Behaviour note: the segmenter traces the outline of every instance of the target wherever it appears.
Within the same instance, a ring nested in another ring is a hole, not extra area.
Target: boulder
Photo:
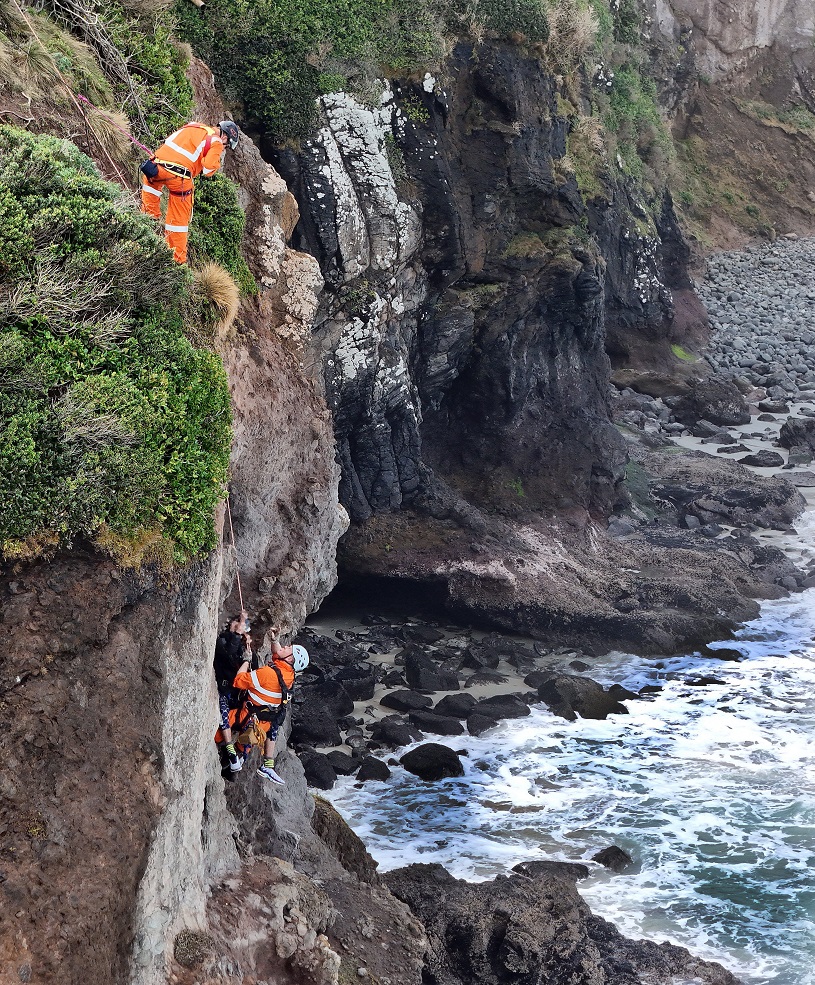
[[[413,642],[425,644],[434,644],[444,639],[445,633],[432,627],[420,624],[407,624],[402,627],[402,633],[403,639],[407,642]]]
[[[399,671],[395,670],[391,670],[383,676],[382,684],[388,687],[404,687],[405,683],[404,675]]]
[[[443,691],[459,689],[459,681],[457,675],[444,672],[426,655],[416,647],[409,647],[405,653],[405,674],[408,685],[412,688],[425,691]]]
[[[465,730],[459,719],[440,715],[433,711],[418,710],[410,713],[409,718],[412,724],[423,731],[439,735],[459,735],[464,734]]]
[[[372,756],[368,756],[363,759],[357,775],[357,782],[376,781],[385,781],[389,779],[391,775],[391,771],[387,765],[383,761]]]
[[[468,716],[466,724],[468,733],[473,736],[478,736],[489,730],[497,725],[497,721],[492,717],[476,713],[472,713]]]
[[[622,872],[633,864],[633,859],[625,850],[617,846],[609,846],[592,856],[592,860],[616,872]]]
[[[575,882],[589,877],[590,871],[586,864],[551,860],[531,860],[519,863],[512,867],[512,871],[516,872],[534,879],[548,879],[553,875],[566,880]]]
[[[704,645],[700,651],[704,656],[712,657],[720,660],[738,662],[744,659],[745,656],[743,652],[735,648],[727,647],[715,647]]]
[[[674,408],[674,415],[682,424],[691,425],[701,420],[706,420],[715,425],[726,427],[749,423],[751,417],[748,402],[735,385],[729,381],[712,375],[706,379],[693,382],[684,396],[679,400]]]
[[[373,698],[376,685],[374,669],[370,664],[362,664],[358,666],[343,668],[331,675],[330,680],[339,684],[353,701],[367,701]]]
[[[371,728],[371,739],[384,745],[395,748],[409,744],[422,738],[421,734],[415,727],[408,725],[402,721],[391,718],[387,718],[374,723]]]
[[[491,669],[497,668],[500,661],[500,655],[494,650],[480,642],[472,642],[466,649],[464,653],[462,662],[463,666],[476,669],[490,668]]]
[[[432,699],[425,695],[411,690],[404,689],[385,694],[379,702],[382,706],[406,713],[418,709],[430,708],[433,704]]]
[[[333,750],[326,755],[326,758],[338,776],[339,775],[353,775],[359,766],[360,760],[338,750]]]
[[[801,446],[811,453],[815,452],[815,419],[809,418],[805,419],[795,418],[790,418],[782,425],[779,436],[779,444],[783,447],[789,449]]]
[[[530,687],[537,689],[540,685],[551,678],[553,672],[549,671],[535,670],[526,675],[523,679],[523,683]]]
[[[433,710],[437,714],[460,719],[466,719],[476,703],[476,699],[468,693],[461,692],[454,694],[446,695],[436,704]]]
[[[779,453],[764,449],[738,459],[739,463],[755,467],[769,468],[771,467],[776,468],[784,465],[784,459]]]
[[[609,714],[627,714],[627,708],[605,690],[602,685],[592,679],[575,675],[553,675],[538,688],[538,695],[554,714],[573,722],[579,717],[595,720],[605,720]]]
[[[427,782],[437,781],[446,778],[464,776],[464,768],[457,753],[444,745],[433,743],[425,743],[412,750],[400,758],[400,763],[407,771]]]
[[[337,719],[353,714],[354,708],[354,701],[341,682],[333,680],[327,680],[321,683],[310,685],[306,691],[308,703],[313,704],[318,703],[322,705]]]
[[[295,707],[291,735],[290,737],[292,744],[308,744],[316,746],[335,746],[340,744],[342,740],[335,716],[329,708],[322,702],[309,698],[300,705]]]
[[[785,400],[765,399],[758,402],[758,410],[765,413],[787,415],[791,411],[788,404]]]
[[[486,698],[478,701],[472,710],[472,714],[480,715],[498,720],[524,717],[530,715],[530,710],[527,704],[516,694],[503,694]]]
[[[315,752],[300,754],[300,759],[308,786],[327,791],[333,787],[337,779],[337,773],[326,755]]]
[[[490,684],[502,684],[507,682],[507,676],[494,670],[486,669],[476,672],[468,677],[464,683],[465,689],[475,685]]]

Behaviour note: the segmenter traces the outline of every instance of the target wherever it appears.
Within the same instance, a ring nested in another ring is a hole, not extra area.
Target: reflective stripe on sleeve
[[[180,226],[176,225],[165,224],[165,230],[169,232],[189,232],[189,226],[187,225]]]
[[[161,190],[157,190],[151,187],[146,183],[142,185],[142,191],[160,198],[162,194]]]
[[[203,168],[202,172],[204,176],[208,176],[214,173],[215,173],[215,169],[211,169]]]

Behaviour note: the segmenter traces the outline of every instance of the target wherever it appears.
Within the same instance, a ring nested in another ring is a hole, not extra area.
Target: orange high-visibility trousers
[[[141,202],[143,211],[160,221],[162,216],[160,207],[162,190],[165,186],[169,193],[164,229],[166,242],[173,251],[176,262],[181,264],[186,263],[189,227],[193,212],[193,184],[191,179],[172,175],[159,165],[159,175],[151,182],[142,174]]]

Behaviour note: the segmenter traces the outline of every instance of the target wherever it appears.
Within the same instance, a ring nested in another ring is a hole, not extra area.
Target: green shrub
[[[26,557],[47,544],[69,544],[78,536],[93,538],[101,529],[121,539],[144,538],[144,530],[158,530],[180,561],[214,545],[213,510],[223,495],[231,438],[228,386],[223,366],[215,353],[194,348],[184,335],[181,312],[189,291],[190,273],[175,263],[149,218],[135,211],[119,188],[101,179],[92,163],[70,143],[0,125],[0,200],[15,218],[12,228],[18,231],[21,212],[32,234],[13,236],[14,262],[0,267],[0,549],[6,557]]]
[[[236,185],[220,172],[211,177],[196,179],[195,202],[196,219],[192,226],[189,240],[190,260],[197,267],[208,261],[217,262],[229,272],[238,284],[244,297],[257,294],[257,285],[241,253],[241,245],[245,229],[246,217],[238,201]]]
[[[445,39],[465,17],[502,36],[521,31],[530,41],[545,41],[549,34],[543,0],[436,0],[429,4],[417,4],[411,0],[256,0],[208,0],[204,8],[196,8],[186,0],[177,0],[175,9],[180,33],[213,70],[219,87],[229,101],[242,101],[250,117],[261,123],[277,142],[307,136],[316,124],[316,98],[322,93],[344,89],[364,90],[372,75],[405,75],[435,68],[445,56]]]
[[[673,145],[656,103],[656,84],[629,62],[617,69],[609,96],[609,107],[602,119],[606,130],[616,135],[619,153],[624,163],[624,171],[636,178],[642,177],[643,163],[647,163],[659,148],[667,159],[673,156]]]

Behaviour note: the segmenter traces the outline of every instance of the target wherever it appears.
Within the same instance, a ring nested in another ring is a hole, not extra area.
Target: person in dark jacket
[[[237,755],[233,742],[228,712],[238,706],[238,693],[233,687],[233,682],[238,671],[247,660],[251,666],[252,657],[250,629],[247,611],[242,611],[239,615],[231,620],[217,638],[213,665],[218,689],[221,730],[224,741],[224,750],[231,772],[239,772],[242,767],[242,759]]]

